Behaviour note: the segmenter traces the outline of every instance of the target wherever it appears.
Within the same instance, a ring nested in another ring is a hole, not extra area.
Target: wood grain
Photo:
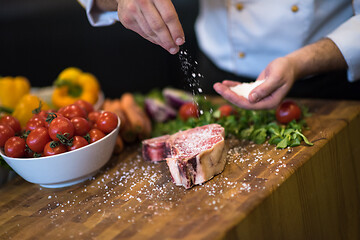
[[[139,144],[128,147],[120,155],[114,156],[107,165],[93,178],[78,185],[62,189],[46,189],[17,178],[0,189],[0,239],[195,239],[360,239],[359,227],[360,223],[360,149],[359,145],[360,125],[360,102],[341,101],[303,100],[313,114],[308,120],[309,130],[304,132],[315,145],[311,147],[303,145],[298,147],[280,150],[266,144],[257,145],[250,142],[227,139],[229,151],[225,171],[206,183],[188,190],[173,185],[165,163],[154,164],[142,161]]]

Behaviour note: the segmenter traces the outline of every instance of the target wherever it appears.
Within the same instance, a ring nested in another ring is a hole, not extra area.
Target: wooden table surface
[[[360,140],[360,102],[311,100],[301,100],[313,114],[308,120],[309,129],[304,132],[314,146],[302,146],[280,150],[269,144],[257,145],[246,141],[226,140],[229,150],[225,170],[210,181],[189,190],[176,186],[172,182],[165,163],[154,164],[142,160],[140,146],[127,147],[119,156],[113,156],[107,165],[92,179],[71,187],[60,189],[47,189],[27,182],[19,177],[0,188],[0,239],[173,239],[360,239]]]

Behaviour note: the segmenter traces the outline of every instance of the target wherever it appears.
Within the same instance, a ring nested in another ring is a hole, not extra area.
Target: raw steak
[[[226,153],[224,137],[224,128],[217,124],[211,124],[176,133],[170,136],[168,135],[143,141],[143,155],[144,159],[152,161],[166,160],[168,166],[173,179],[176,185],[183,186],[186,188],[190,188],[194,185],[200,184],[210,179],[217,174],[223,171],[226,160]]]
[[[164,135],[159,137],[143,140],[142,145],[142,152],[143,158],[147,161],[151,161],[156,162],[165,160],[168,154],[167,151],[166,145],[166,141],[169,139],[170,135]]]

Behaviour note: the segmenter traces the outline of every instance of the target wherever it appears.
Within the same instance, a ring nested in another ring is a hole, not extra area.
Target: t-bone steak
[[[173,180],[176,185],[183,186],[187,189],[195,185],[203,183],[215,176],[223,171],[226,161],[226,152],[224,136],[225,136],[225,130],[220,124],[211,124],[178,132],[172,135],[166,135],[142,141],[142,152],[144,160],[156,162],[166,160],[168,166]]]

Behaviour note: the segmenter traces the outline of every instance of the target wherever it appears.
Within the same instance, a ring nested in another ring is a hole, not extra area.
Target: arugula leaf
[[[254,131],[254,126],[250,126],[249,128],[243,129],[240,133],[240,138],[250,140],[251,133]]]
[[[294,138],[296,139],[292,139],[290,142],[289,146],[292,147],[299,146],[301,142],[300,141],[298,138]]]
[[[251,140],[258,144],[261,144],[265,142],[267,137],[266,128],[259,128],[255,130],[251,133],[250,139],[251,137]]]
[[[298,130],[296,130],[296,133],[303,139],[305,143],[311,146],[314,144],[310,142],[305,136],[306,135],[304,135]]]
[[[289,139],[286,137],[284,138],[278,143],[276,147],[282,149],[286,148],[289,144]]]

